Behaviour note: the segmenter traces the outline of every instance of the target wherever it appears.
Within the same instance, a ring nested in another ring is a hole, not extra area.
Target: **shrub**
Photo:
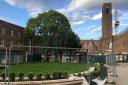
[[[68,78],[69,77],[68,72],[63,72],[62,74],[63,78]]]
[[[58,79],[58,72],[54,72],[53,75],[53,79]]]
[[[20,72],[19,75],[19,79],[17,80],[22,81],[24,80],[24,73]]]
[[[28,78],[31,82],[33,79],[34,75],[31,71],[28,75]]]
[[[75,73],[72,75],[77,76],[78,76],[78,73]]]
[[[80,73],[78,73],[78,77],[81,77],[83,75]]]
[[[50,80],[50,74],[48,73],[45,74],[45,79],[48,80]]]
[[[11,72],[13,73],[10,73],[9,77],[10,81],[15,81],[15,72]]]
[[[42,74],[43,73],[38,73],[36,78],[37,80],[41,80]]]
[[[0,75],[2,78],[2,80],[5,80],[5,73],[3,73]]]
[[[98,73],[97,72],[93,72],[91,73],[92,79],[94,79],[98,77]]]
[[[54,72],[53,75],[53,79],[59,79],[68,78],[68,73],[66,72]]]
[[[92,76],[95,78],[100,76],[100,66],[99,65],[95,65],[95,68],[93,73],[92,71]]]
[[[63,77],[63,72],[58,72],[58,79],[62,79]]]

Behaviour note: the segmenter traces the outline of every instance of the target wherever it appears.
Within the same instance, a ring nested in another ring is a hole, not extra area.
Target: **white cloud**
[[[119,17],[116,17],[120,20],[127,20],[128,18],[128,13],[123,11],[118,10],[117,16]],[[102,18],[102,12],[99,13],[91,17],[93,18],[90,19],[94,20],[98,20]],[[112,13],[114,19],[115,17],[115,10],[113,8]]]
[[[4,0],[11,5],[15,5],[15,0],[14,1],[8,0]]]
[[[54,6],[57,4],[56,2],[60,3],[65,1],[61,0],[4,0],[5,2],[13,6],[14,6],[24,9],[28,11],[30,16],[33,17],[37,16],[39,13],[46,11],[49,9],[53,9],[57,7]]]
[[[79,25],[84,23],[84,19],[83,21],[79,21],[71,22],[71,25],[74,26]]]
[[[117,7],[123,7],[123,8],[128,8],[127,3],[128,3],[128,0],[115,0],[116,2],[114,2],[114,0],[96,0],[94,1],[94,0],[71,0],[71,3],[68,5],[68,11],[74,11],[75,10],[81,9],[81,10],[93,10],[93,9],[96,9],[101,7],[103,3],[110,2],[114,4],[116,3]],[[114,3],[113,2],[114,2]]]
[[[94,34],[100,32],[101,32],[102,28],[101,30],[102,27],[100,26],[98,27],[96,27],[92,30],[91,30],[90,34]]]
[[[76,11],[70,12],[65,8],[61,8],[63,9],[57,9],[57,11],[58,11],[66,16],[70,22],[72,26],[72,27],[78,25],[84,24],[86,21],[90,20],[91,17],[88,15],[84,15],[83,12],[79,11]]]
[[[41,0],[36,1],[34,0],[6,0],[4,1],[13,6],[15,6],[21,8],[22,8],[26,9],[29,13],[30,16],[35,17],[37,14],[42,12],[43,10],[43,5],[42,7],[43,3],[42,5],[43,1]]]
[[[124,27],[128,26],[128,23],[121,23],[120,26],[126,26]]]
[[[126,20],[125,22],[121,22],[118,28],[119,32],[121,30],[123,30],[128,27],[128,24]]]
[[[71,0],[71,2],[68,6],[68,11],[72,11],[80,9],[81,10],[88,10],[96,8],[101,6],[104,0],[94,0],[96,1],[92,0]]]
[[[93,16],[92,15],[92,20],[98,20],[102,18],[102,12],[101,12],[97,14]]]
[[[62,9],[57,9],[57,11],[61,13],[66,15],[67,13],[67,9],[65,8],[60,8]]]
[[[120,11],[119,14],[119,16],[118,16],[120,20],[127,20],[128,18],[128,13],[126,12]]]
[[[90,19],[90,16],[81,14],[81,12],[73,12],[71,18],[70,16],[70,21],[75,25],[83,24],[84,23]]]

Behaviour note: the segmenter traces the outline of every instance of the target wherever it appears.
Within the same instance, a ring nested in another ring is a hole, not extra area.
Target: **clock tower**
[[[102,38],[111,38],[112,36],[112,4],[110,3],[104,3],[102,9]]]
[[[106,53],[108,50],[112,50],[112,3],[104,3],[102,7],[102,32],[101,45],[101,49],[102,53]]]

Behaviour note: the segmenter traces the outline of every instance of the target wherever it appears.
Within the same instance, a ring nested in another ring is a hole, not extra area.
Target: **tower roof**
[[[112,5],[112,3],[105,3],[104,2],[103,7],[107,7],[107,6],[111,7]]]

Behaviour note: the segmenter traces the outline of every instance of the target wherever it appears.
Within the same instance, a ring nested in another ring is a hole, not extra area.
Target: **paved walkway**
[[[118,76],[116,80],[116,85],[128,85],[128,63],[121,63],[117,65],[117,74]]]

